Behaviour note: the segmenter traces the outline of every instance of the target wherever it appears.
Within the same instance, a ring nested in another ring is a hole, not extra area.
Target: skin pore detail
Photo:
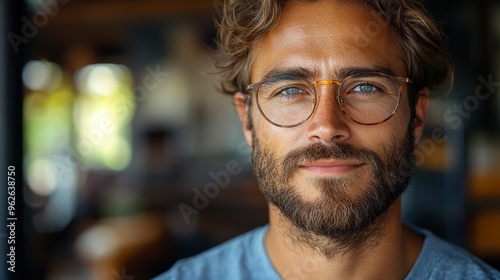
[[[319,75],[314,69],[309,69],[302,67],[298,67],[294,68],[290,67],[279,68],[279,67],[269,71],[264,75],[262,79],[268,79],[273,77],[278,76],[286,75],[293,76],[307,80],[311,82],[315,80]],[[335,73],[332,73],[336,80],[341,80],[349,76],[369,72],[376,72],[383,73],[389,75],[395,76],[396,74],[387,66],[382,66],[381,65],[368,68],[355,67],[340,69],[335,70]]]
[[[419,236],[403,229],[400,218],[400,196],[408,184],[412,173],[411,157],[415,141],[420,137],[421,127],[412,121],[406,87],[404,87],[398,109],[390,119],[381,124],[367,126],[353,122],[342,112],[336,96],[337,85],[317,85],[318,104],[312,116],[299,126],[288,128],[278,127],[268,122],[259,112],[254,97],[247,107],[242,93],[235,94],[235,101],[247,141],[252,146],[254,171],[260,187],[269,203],[270,215],[270,227],[266,237],[266,248],[273,264],[281,275],[288,273],[286,269],[306,260],[322,264],[303,279],[333,279],[348,275],[350,280],[358,278],[401,279],[410,269],[418,254],[422,241]],[[362,72],[379,72],[395,76],[406,77],[405,65],[396,50],[397,42],[391,29],[385,26],[376,39],[362,45],[358,44],[352,35],[362,29],[369,19],[362,16],[371,14],[370,8],[358,4],[333,1],[294,2],[285,7],[281,18],[273,29],[256,43],[252,54],[251,83],[279,75],[295,75],[312,83],[319,80],[341,80],[350,75]],[[371,267],[384,267],[384,263],[399,264],[398,272],[388,268],[375,272],[365,269]],[[427,102],[418,101],[416,113],[424,121]],[[385,255],[377,257],[376,252]]]
[[[260,188],[268,200],[279,209],[281,213],[293,223],[302,237],[301,242],[308,244],[312,248],[319,249],[328,259],[338,252],[353,250],[362,245],[366,245],[366,237],[380,233],[380,227],[374,224],[380,224],[384,219],[384,214],[405,189],[412,174],[412,165],[403,165],[400,161],[409,161],[413,150],[412,137],[408,137],[399,143],[391,142],[390,147],[386,148],[385,161],[372,151],[356,148],[346,144],[339,144],[328,146],[316,144],[300,149],[291,151],[283,159],[277,159],[273,152],[263,148],[255,134],[253,140],[254,146],[253,161],[255,174],[259,181]],[[362,171],[349,172],[339,175],[335,171],[333,176],[324,177],[315,175],[308,177],[305,184],[298,187],[293,177],[299,176],[300,163],[325,158],[335,159],[344,158],[356,158],[356,161],[364,162],[366,168]],[[278,166],[278,169],[270,169],[269,166]],[[323,239],[322,246],[316,241]],[[307,195],[306,192],[313,192],[315,195]],[[304,188],[314,189],[305,192]],[[390,153],[395,150],[402,153]],[[319,238],[312,238],[315,234]]]
[[[246,143],[250,146],[238,145],[238,152],[251,152],[252,170],[259,190],[264,196],[268,211],[269,222],[194,256],[177,262],[159,279],[268,279],[305,280],[500,279],[499,272],[463,249],[440,238],[428,230],[419,226],[419,219],[402,220],[402,194],[408,187],[428,138],[446,140],[446,135],[427,130],[423,144],[416,148],[423,133],[429,98],[445,96],[452,91],[454,66],[446,46],[447,38],[420,0],[229,0],[223,2],[217,17],[217,48],[214,72],[220,91],[232,97]],[[417,181],[408,195],[425,197],[428,187],[440,187],[429,180]],[[253,206],[245,217],[254,218]],[[432,12],[445,12],[444,6]]]

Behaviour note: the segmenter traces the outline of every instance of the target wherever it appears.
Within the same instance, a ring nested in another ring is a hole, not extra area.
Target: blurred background
[[[217,92],[210,83],[210,70],[216,45],[213,18],[220,14],[220,2],[209,0],[166,1],[162,0],[37,0],[13,1],[0,0],[0,33],[4,39],[0,49],[0,160],[4,169],[11,165],[16,167],[16,274],[7,273],[7,262],[0,262],[0,279],[11,277],[18,279],[148,279],[166,270],[177,260],[197,253],[267,222],[267,208],[251,174],[249,149],[245,142],[230,98]],[[416,151],[417,173],[404,198],[404,218],[407,222],[429,228],[441,237],[466,248],[493,266],[500,268],[500,49],[500,3],[493,1],[423,1],[432,13],[443,25],[456,68],[455,85],[451,95],[432,101],[424,137]],[[7,253],[7,228],[0,229],[0,247]],[[7,206],[1,206],[0,215],[5,221]],[[6,202],[7,192],[1,191],[0,198]]]

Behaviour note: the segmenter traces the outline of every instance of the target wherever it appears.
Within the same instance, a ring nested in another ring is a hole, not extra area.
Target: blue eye
[[[357,86],[352,90],[356,92],[360,92],[367,93],[377,91],[377,88],[374,86],[370,84],[361,84]]]
[[[269,80],[263,83],[259,90],[259,93],[262,98],[266,98],[283,101],[288,103],[301,101],[305,98],[314,98],[314,89],[307,82],[297,78],[293,77],[280,77],[273,79]]]
[[[287,95],[293,95],[301,93],[301,90],[299,88],[295,87],[289,87],[291,88],[287,88],[282,91],[282,93],[283,93]]]

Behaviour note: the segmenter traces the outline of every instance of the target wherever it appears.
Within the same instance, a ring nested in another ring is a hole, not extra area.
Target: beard
[[[313,246],[312,236],[337,240],[337,247],[357,246],[378,230],[375,226],[377,219],[381,221],[383,216],[394,202],[404,192],[410,181],[414,170],[413,155],[413,131],[410,124],[406,138],[393,141],[384,147],[382,156],[371,150],[363,148],[357,148],[347,143],[333,143],[329,145],[318,143],[291,151],[282,158],[278,158],[272,151],[261,145],[253,131],[253,148],[252,157],[254,174],[267,201],[275,205],[280,211],[295,227],[301,231],[301,242],[309,242],[312,247],[326,247],[317,244]],[[367,164],[369,172],[357,172],[336,178],[310,178],[306,180],[307,186],[295,186],[292,181],[302,163],[326,159],[352,160]],[[300,193],[300,189],[313,188],[320,192],[313,200],[306,200]],[[369,180],[363,179],[363,176],[369,176]],[[354,186],[358,190],[354,193]]]

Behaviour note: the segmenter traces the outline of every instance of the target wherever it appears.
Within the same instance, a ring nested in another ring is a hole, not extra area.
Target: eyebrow
[[[318,72],[317,70],[301,67],[292,67],[288,68],[276,68],[266,73],[262,79],[262,80],[284,75],[291,76],[307,80],[312,81],[316,80],[318,76]],[[387,67],[383,66],[375,66],[371,67],[353,67],[343,68],[334,72],[334,77],[330,77],[342,80],[347,77],[357,74],[361,74],[369,72],[374,72],[381,73],[393,76],[396,76],[395,72],[391,69]]]
[[[317,72],[313,70],[307,68],[299,67],[292,67],[288,68],[276,68],[266,73],[262,79],[263,80],[279,76],[294,76],[302,79],[311,80],[315,78],[313,77],[317,77]]]
[[[395,72],[391,69],[387,67],[383,66],[372,66],[374,67],[358,68],[345,68],[340,70],[336,73],[338,78],[339,79],[343,79],[350,76],[357,74],[361,74],[369,72],[373,72],[382,73],[387,75],[396,76]]]

